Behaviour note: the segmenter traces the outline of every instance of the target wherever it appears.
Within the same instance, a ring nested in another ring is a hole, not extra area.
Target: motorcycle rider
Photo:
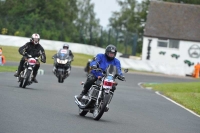
[[[39,57],[40,55],[41,59],[41,62],[46,63],[46,57],[45,52],[43,48],[39,42],[40,40],[40,35],[36,33],[32,34],[32,36],[30,40],[30,42],[28,42],[24,45],[19,48],[18,51],[22,56],[23,54],[23,56],[20,61],[18,68],[18,70],[14,75],[15,77],[19,77],[19,75],[23,69],[23,65],[25,61],[26,60],[28,55],[31,55],[33,57]],[[40,62],[38,60],[34,68],[32,81],[36,83],[38,83],[37,79],[36,81],[37,72],[40,66]]]
[[[69,49],[69,45],[65,43],[65,45],[64,43],[62,48],[68,50],[69,50],[69,51],[69,55],[71,59],[72,62],[74,57],[74,56],[71,50],[70,51]],[[57,53],[52,57],[54,60],[54,64],[53,73],[55,73],[56,67],[55,68],[56,64]],[[70,64],[70,69],[68,69],[68,76],[70,74],[71,68],[71,61]]]
[[[69,57],[70,55],[73,61],[74,56],[72,52],[69,48],[69,45],[65,43],[64,45],[63,43],[63,49],[69,50]],[[56,55],[55,53],[54,57]]]
[[[97,55],[93,61],[91,61],[90,65],[92,68],[96,68],[98,67],[105,71],[108,66],[109,65],[113,65],[117,67],[118,74],[119,74],[121,79],[124,80],[125,78],[122,73],[121,70],[121,66],[120,61],[116,58],[115,57],[117,53],[117,50],[115,46],[111,44],[107,46],[105,50],[105,54],[97,54]],[[87,93],[91,86],[92,86],[99,76],[102,76],[102,73],[98,71],[93,70],[89,73],[91,74],[88,74],[87,79],[85,83],[82,91],[80,95],[76,98],[80,101],[83,96],[83,95],[87,94]],[[113,87],[112,91],[116,90],[115,89],[115,87]]]

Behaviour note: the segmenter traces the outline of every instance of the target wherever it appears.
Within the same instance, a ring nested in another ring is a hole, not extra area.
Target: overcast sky
[[[109,20],[108,20],[111,16],[113,11],[119,11],[120,9],[119,5],[117,4],[116,0],[91,0],[91,2],[95,4],[94,12],[96,13],[97,18],[101,19],[100,20],[100,25],[104,26],[102,27],[107,27],[107,26],[109,22]],[[139,2],[142,0],[136,0]]]

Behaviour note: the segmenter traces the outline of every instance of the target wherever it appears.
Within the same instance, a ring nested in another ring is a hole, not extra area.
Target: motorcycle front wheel
[[[104,93],[104,98],[103,99],[98,106],[95,107],[93,114],[93,119],[95,120],[99,120],[101,118],[105,111],[105,109],[107,105],[110,98],[110,94],[108,94]]]
[[[62,77],[63,73],[61,71],[57,72],[59,73],[58,80],[59,83],[63,83],[64,82],[63,75]]]
[[[23,88],[25,88],[28,84],[31,73],[31,70],[27,70],[27,71],[24,78],[22,82],[23,82],[22,87]]]
[[[20,81],[19,87],[22,87],[23,81],[23,77],[22,79],[21,74],[19,78],[20,78],[19,82]]]
[[[23,80],[22,76],[24,72],[22,71],[19,76],[18,78],[19,86],[20,87],[22,87],[23,81]]]

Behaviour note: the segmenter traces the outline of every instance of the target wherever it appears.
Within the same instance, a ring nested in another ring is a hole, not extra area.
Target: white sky
[[[104,26],[102,27],[107,27],[107,26],[109,23],[109,19],[111,16],[113,11],[119,11],[120,9],[119,5],[117,4],[116,0],[90,0],[92,1],[90,2],[95,4],[94,11],[96,14],[96,18],[99,18],[100,20],[100,25]],[[136,0],[139,2],[141,2],[141,0]]]

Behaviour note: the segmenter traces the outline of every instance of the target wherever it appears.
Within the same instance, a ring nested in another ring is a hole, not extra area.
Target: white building
[[[145,60],[168,65],[172,67],[179,66],[184,68],[186,74],[191,74],[194,69],[194,65],[200,61],[200,6],[198,5],[185,4],[165,2],[151,1],[148,11],[147,20],[145,27],[143,41],[142,60],[145,61]]]

